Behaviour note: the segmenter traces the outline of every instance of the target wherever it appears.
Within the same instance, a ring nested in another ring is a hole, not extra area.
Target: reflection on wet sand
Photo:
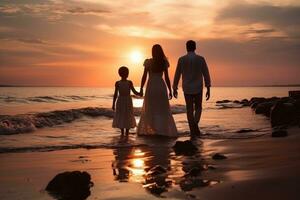
[[[181,155],[177,155],[174,153],[172,148],[174,140],[163,138],[144,138],[149,146],[132,147],[124,144],[128,143],[128,137],[122,135],[117,142],[122,145],[116,145],[120,146],[114,150],[115,159],[112,164],[113,174],[116,181],[123,182],[134,182],[141,183],[147,191],[156,196],[161,196],[162,193],[166,192],[172,188],[176,188],[185,192],[190,191],[195,188],[210,186],[219,182],[217,181],[204,180],[202,177],[202,172],[215,168],[204,163],[206,162],[201,156],[201,144],[197,144],[198,151],[197,151],[192,155],[185,156]]]

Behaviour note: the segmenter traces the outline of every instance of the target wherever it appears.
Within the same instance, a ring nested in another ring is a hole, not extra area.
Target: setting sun
[[[134,50],[136,51],[132,51],[130,55],[130,60],[134,63],[140,63],[143,59],[143,55],[140,51]]]

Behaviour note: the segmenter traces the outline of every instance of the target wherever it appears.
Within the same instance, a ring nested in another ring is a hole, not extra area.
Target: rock
[[[286,137],[288,134],[286,130],[276,130],[272,132],[272,137]]]
[[[252,108],[256,108],[257,105],[263,102],[265,102],[266,99],[262,97],[253,97],[253,99],[252,97],[249,103],[249,104],[251,107]]]
[[[49,182],[46,188],[46,191],[48,191],[50,195],[51,195],[58,199],[62,199],[71,200],[71,199],[82,200],[86,199],[90,194],[90,187],[94,186],[93,185],[91,181],[91,177],[87,172],[73,171],[71,172],[64,172],[57,175]]]
[[[145,188],[151,193],[157,196],[160,196],[162,193],[167,191],[166,187],[165,186],[161,186],[155,183],[150,184],[144,185],[144,189]]]
[[[236,100],[234,100],[233,103],[241,104],[240,103],[240,101]]]
[[[185,179],[181,180],[179,184],[181,189],[184,191],[190,191],[194,188],[199,187],[204,187],[209,186],[210,182],[208,181],[206,181],[202,179],[198,179],[188,178],[189,179]]]
[[[194,155],[197,151],[198,150],[196,146],[191,142],[193,141],[187,140],[185,141],[176,141],[175,145],[173,147],[174,150],[177,155],[185,155],[189,156],[190,155]]]
[[[300,91],[299,90],[297,91],[289,91],[289,97],[291,97],[295,99],[300,99]]]
[[[235,132],[237,133],[246,133],[256,131],[252,129],[244,128],[245,129],[241,129],[237,131]]]
[[[163,167],[159,165],[157,165],[153,167],[147,172],[147,176],[156,176],[167,172],[167,170]]]
[[[195,167],[191,169],[185,176],[195,177],[200,175],[202,173],[203,169],[204,168]]]
[[[272,106],[274,106],[275,102],[265,102],[258,104],[255,109],[255,113],[258,114],[262,114],[268,117],[270,116],[270,114]]]
[[[240,105],[241,104],[244,106],[249,106],[250,105],[248,100],[246,99],[242,99],[244,100],[240,101]]]
[[[213,155],[212,158],[212,159],[217,160],[221,160],[226,159],[228,158],[224,155],[219,153],[217,153]]]
[[[271,123],[273,127],[283,125],[287,125],[292,123],[292,122],[297,120],[297,114],[296,107],[294,104],[290,103],[284,103],[285,101],[286,100],[282,101],[280,100],[272,107],[270,115],[271,119]]]
[[[233,101],[227,100],[222,100],[220,101],[216,101],[217,104],[225,103],[229,103]]]

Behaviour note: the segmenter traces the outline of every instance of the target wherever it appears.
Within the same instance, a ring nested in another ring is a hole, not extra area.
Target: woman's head
[[[156,44],[154,46],[153,44],[152,51],[152,57],[154,62],[153,69],[151,69],[155,72],[160,72],[164,70],[166,68],[167,64],[167,59],[161,46],[162,45]]]
[[[123,66],[119,68],[118,72],[121,78],[122,77],[123,78],[127,78],[129,74],[129,69],[127,67]]]

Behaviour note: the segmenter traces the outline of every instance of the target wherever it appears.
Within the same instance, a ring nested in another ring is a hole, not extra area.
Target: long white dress
[[[144,98],[143,106],[139,123],[137,129],[137,135],[158,135],[170,137],[177,137],[178,135],[177,130],[174,119],[171,112],[170,107],[168,96],[167,88],[165,82],[162,77],[164,72],[154,72],[151,70],[152,66],[152,59],[147,59],[144,64],[145,67],[148,68],[149,77]]]

